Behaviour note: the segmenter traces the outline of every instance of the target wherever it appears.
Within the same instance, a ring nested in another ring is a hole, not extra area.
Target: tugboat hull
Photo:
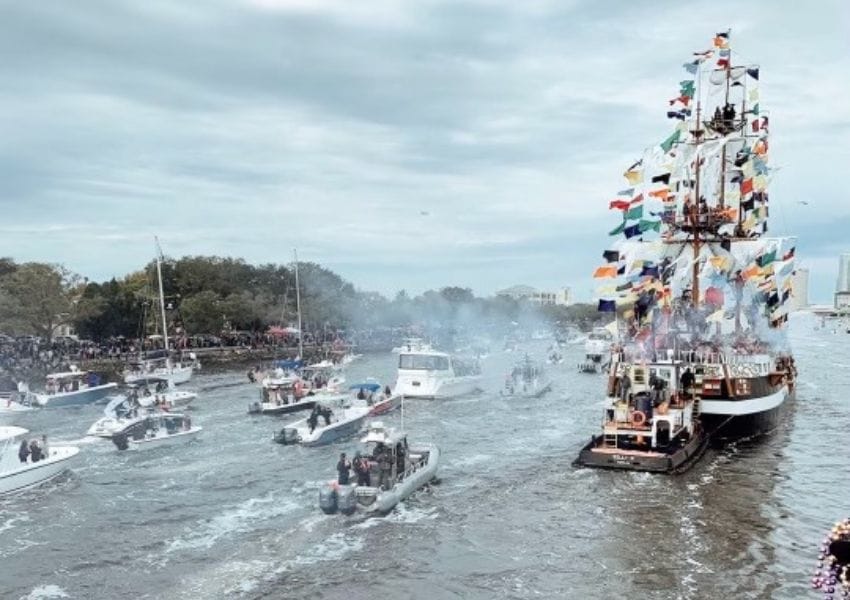
[[[708,446],[709,438],[704,432],[698,431],[681,447],[674,452],[666,453],[655,451],[641,451],[604,447],[602,437],[596,435],[586,444],[573,464],[577,467],[638,471],[669,474],[683,473],[692,467],[702,456]]]
[[[768,397],[741,402],[757,402],[764,405],[764,410],[739,414],[702,413],[701,420],[706,430],[711,436],[713,442],[720,443],[742,439],[753,438],[768,434],[774,430],[781,424],[793,392],[789,393],[788,388],[784,387]],[[738,402],[730,401],[725,403],[733,410]]]

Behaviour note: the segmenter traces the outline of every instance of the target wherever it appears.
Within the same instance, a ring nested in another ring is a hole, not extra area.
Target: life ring
[[[633,411],[631,415],[631,422],[633,426],[637,426],[639,427],[644,425],[647,419],[645,414],[641,411]]]

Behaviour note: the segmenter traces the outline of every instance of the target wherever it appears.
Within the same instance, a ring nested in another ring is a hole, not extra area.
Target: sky
[[[761,66],[761,102],[771,114],[771,232],[798,236],[798,263],[810,269],[810,298],[821,303],[832,300],[840,252],[850,252],[850,207],[844,175],[850,164],[850,4],[840,0],[818,2],[713,0],[709,2],[415,0],[243,0],[219,1],[44,0],[0,5],[0,257],[61,263],[94,281],[137,270],[152,257],[157,234],[167,255],[229,255],[255,263],[288,262],[297,246],[300,258],[329,266],[363,290],[419,292],[448,285],[468,286],[485,295],[518,282],[549,290],[570,286],[578,299],[591,299],[592,276],[618,217],[608,210],[608,200],[624,186],[623,169],[673,129],[665,114],[692,52],[709,48],[715,32],[731,28],[733,56]]]

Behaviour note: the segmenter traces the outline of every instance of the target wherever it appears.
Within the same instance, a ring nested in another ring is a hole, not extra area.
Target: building
[[[794,311],[803,309],[809,306],[809,297],[808,293],[809,283],[809,270],[805,268],[797,268],[792,277],[792,295],[791,310]]]
[[[571,304],[571,292],[570,288],[566,287],[553,292],[549,291],[541,291],[526,285],[515,285],[508,288],[496,292],[496,296],[502,296],[511,298],[515,300],[524,300],[543,305],[549,305],[566,306]]]
[[[841,311],[846,311],[850,310],[850,291],[839,291],[835,293],[835,298],[834,305],[836,310]]]
[[[839,270],[836,289],[836,292],[841,292],[850,291],[850,254],[845,253],[840,256],[839,261]]]

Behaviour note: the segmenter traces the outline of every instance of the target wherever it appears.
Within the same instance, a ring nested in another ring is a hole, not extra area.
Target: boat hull
[[[50,448],[50,455],[47,459],[34,463],[22,464],[22,467],[0,475],[0,496],[10,495],[42,484],[60,475],[67,470],[79,454],[79,448],[68,446]]]
[[[304,410],[310,410],[317,404],[315,399],[279,405],[272,403],[262,403],[256,402],[249,405],[249,414],[255,414],[269,415],[271,416],[295,413]]]
[[[357,410],[357,414],[352,417],[347,415],[344,420],[332,422],[329,426],[317,427],[311,434],[305,419],[284,428],[282,432],[274,437],[276,442],[284,444],[298,443],[304,446],[317,446],[326,445],[357,434],[362,428],[365,421],[369,414],[368,410],[350,409]]]
[[[130,373],[125,376],[124,381],[128,384],[147,379],[151,377],[155,377],[167,380],[174,385],[184,384],[190,381],[194,370],[192,365],[187,367],[175,367],[168,369],[155,369],[148,373]]]
[[[137,440],[131,439],[127,440],[128,449],[135,450],[142,450],[169,446],[187,442],[195,438],[204,428],[196,426],[190,429],[167,435],[145,438]]]
[[[681,448],[668,454],[658,452],[646,453],[614,448],[607,449],[603,448],[601,436],[594,436],[589,443],[584,445],[573,466],[614,470],[626,470],[648,472],[664,474],[676,474],[684,472],[696,464],[708,447],[710,437],[700,430],[688,440]]]
[[[407,376],[403,378],[400,376],[393,394],[401,395],[408,399],[412,398],[427,399],[444,399],[471,394],[480,389],[482,376],[472,376],[456,377],[441,379],[418,377],[414,378]]]
[[[786,385],[772,394],[763,397],[734,401],[703,401],[701,420],[706,430],[710,433],[713,442],[720,443],[765,435],[778,428],[784,418],[792,394]]]
[[[402,395],[394,395],[386,399],[371,406],[370,409],[369,416],[376,416],[386,414],[400,407],[402,399]]]
[[[53,394],[52,395],[40,394],[36,395],[37,401],[41,406],[50,408],[57,407],[74,406],[88,404],[104,400],[108,396],[118,387],[114,382],[102,385],[75,391]]]

